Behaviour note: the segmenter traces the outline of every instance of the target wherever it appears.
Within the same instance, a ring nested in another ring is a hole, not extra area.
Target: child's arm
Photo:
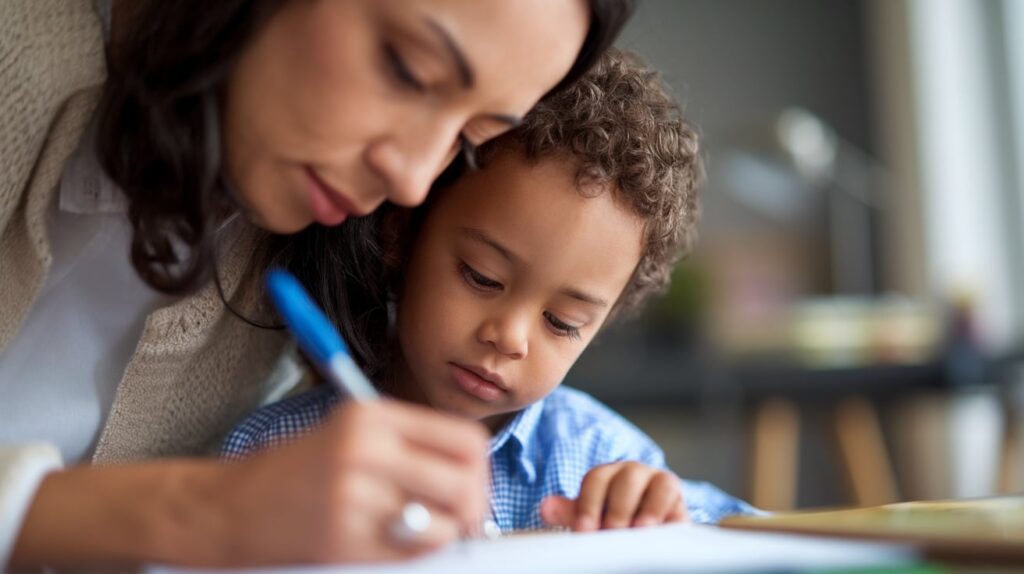
[[[551,526],[564,527],[580,532],[604,529],[648,526],[686,520],[687,514],[679,479],[673,472],[631,460],[601,465],[593,468],[584,477],[578,497],[574,500],[559,496],[548,497],[541,504],[541,515],[544,521]]]

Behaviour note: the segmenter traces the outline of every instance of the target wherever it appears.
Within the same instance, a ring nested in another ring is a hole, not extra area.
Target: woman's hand
[[[488,476],[487,453],[488,437],[482,425],[395,401],[369,404],[346,403],[321,427],[305,439],[236,464],[232,502],[233,512],[247,528],[239,531],[237,543],[246,549],[236,557],[248,564],[319,561],[324,562],[380,560],[412,556],[452,542],[461,535],[478,530],[486,513]],[[432,512],[429,530],[412,542],[395,541],[389,530],[407,502],[421,502]]]
[[[548,525],[570,528],[574,531],[581,532],[605,529],[648,526],[686,520],[686,511],[679,480],[673,473],[636,462],[627,461],[602,465],[590,470],[584,477],[578,498],[574,500],[559,496],[548,496],[541,504],[541,517]]]
[[[10,564],[11,568],[109,566],[161,563],[218,567],[293,563],[369,561],[409,557],[437,548],[479,528],[487,507],[487,434],[482,426],[412,405],[383,401],[370,404],[344,404],[311,434],[241,462],[228,463],[194,460],[175,460],[103,467],[79,467],[49,475],[43,482],[22,525]],[[389,531],[404,505],[413,500],[428,506],[433,517],[425,534],[412,541],[396,541]]]

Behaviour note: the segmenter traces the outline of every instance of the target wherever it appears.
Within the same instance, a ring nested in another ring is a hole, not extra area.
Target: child
[[[755,510],[708,484],[681,481],[666,468],[662,451],[641,431],[582,392],[558,387],[571,366],[606,322],[632,312],[667,284],[672,265],[692,245],[697,219],[697,189],[700,173],[697,139],[653,72],[621,53],[612,52],[572,88],[538,105],[518,128],[481,150],[482,167],[434,190],[428,203],[415,211],[405,232],[410,240],[394,290],[396,358],[378,383],[389,395],[483,422],[492,431],[492,514],[502,531],[557,525],[580,531],[681,521],[716,522],[722,515]],[[223,454],[234,458],[278,443],[321,420],[338,398],[330,387],[324,386],[258,411],[228,436]]]

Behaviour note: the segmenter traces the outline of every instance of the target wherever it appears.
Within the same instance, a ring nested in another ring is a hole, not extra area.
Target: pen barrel
[[[338,353],[331,357],[325,373],[337,390],[357,401],[370,401],[379,399],[380,395],[376,389],[355,363],[349,354]]]

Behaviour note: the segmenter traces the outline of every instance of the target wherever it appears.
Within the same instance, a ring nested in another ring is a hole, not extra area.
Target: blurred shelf
[[[739,362],[732,364],[703,359],[691,353],[673,353],[666,350],[609,348],[601,349],[581,360],[566,379],[566,384],[585,390],[601,400],[618,405],[662,403],[693,404],[711,401],[756,401],[768,396],[782,395],[801,401],[829,401],[856,394],[880,399],[916,391],[947,388],[947,381],[944,366],[940,361],[917,364],[872,365],[851,367],[813,368],[780,361]]]

